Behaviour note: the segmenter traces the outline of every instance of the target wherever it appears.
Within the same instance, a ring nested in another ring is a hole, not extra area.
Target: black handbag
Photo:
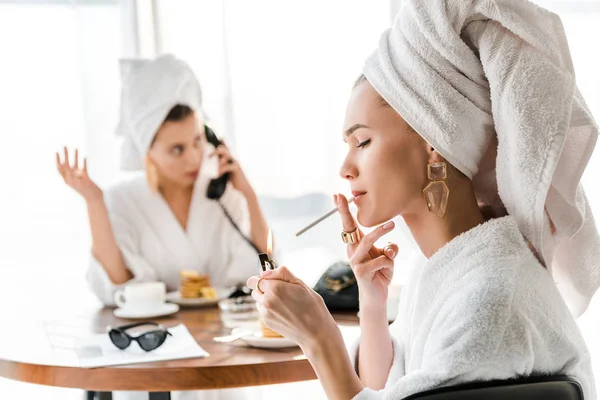
[[[354,274],[348,262],[337,262],[327,268],[313,289],[321,295],[327,307],[330,311],[358,311],[359,307],[359,295],[357,282]]]

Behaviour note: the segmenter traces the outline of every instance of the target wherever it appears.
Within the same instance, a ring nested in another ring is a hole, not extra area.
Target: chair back
[[[404,400],[478,400],[482,399],[489,400],[584,400],[582,388],[576,379],[566,376],[532,376],[524,378],[483,382],[477,382],[448,387],[439,388],[415,394],[405,398]]]

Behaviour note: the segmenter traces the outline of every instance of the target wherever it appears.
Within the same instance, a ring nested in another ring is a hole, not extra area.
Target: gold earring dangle
[[[440,162],[432,162],[428,163],[427,170],[428,178],[431,182],[423,189],[423,192],[429,212],[430,212],[436,215],[442,220],[446,214],[449,195],[449,190],[445,181],[447,178],[447,165],[445,161]]]
[[[148,155],[145,158],[145,164],[146,176],[148,184],[152,191],[157,192],[159,191],[159,179],[158,170],[155,164],[151,160]]]

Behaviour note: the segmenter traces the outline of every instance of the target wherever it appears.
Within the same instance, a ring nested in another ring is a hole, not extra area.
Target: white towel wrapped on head
[[[502,0],[406,0],[392,27],[382,35],[378,48],[366,62],[364,73],[369,82],[402,117],[449,162],[473,181],[478,197],[501,213],[507,212],[516,218],[520,229],[551,273],[574,315],[582,315],[600,284],[600,239],[580,181],[597,139],[598,128],[576,86],[574,71],[563,27],[558,16],[528,1]]]
[[[122,136],[124,140],[121,151],[121,168],[125,170],[142,170],[144,166],[144,157],[151,144],[154,137],[171,109],[177,104],[186,105],[196,111],[201,111],[202,97],[200,86],[191,69],[187,64],[171,55],[167,54],[152,60],[136,59],[120,61],[121,68],[122,88],[120,119],[117,129],[117,135]]]

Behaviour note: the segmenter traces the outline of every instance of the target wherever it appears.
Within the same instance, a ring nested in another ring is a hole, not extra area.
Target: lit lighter
[[[263,272],[269,270],[273,270],[277,268],[277,264],[275,262],[272,258],[272,247],[273,249],[271,229],[269,230],[267,242],[267,253],[259,253],[258,255],[260,264]]]

